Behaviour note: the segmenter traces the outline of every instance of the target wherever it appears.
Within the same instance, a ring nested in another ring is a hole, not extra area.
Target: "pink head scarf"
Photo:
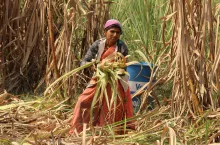
[[[122,29],[121,25],[119,21],[114,19],[111,19],[109,20],[105,23],[104,28],[106,30],[108,30],[108,28],[115,27],[113,26],[120,28],[122,34]]]

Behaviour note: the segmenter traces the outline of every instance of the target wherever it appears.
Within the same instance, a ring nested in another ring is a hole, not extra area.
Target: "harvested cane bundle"
[[[95,108],[101,109],[104,102],[104,104],[106,104],[108,111],[107,109],[107,113],[105,116],[105,121],[107,121],[107,123],[111,123],[115,122],[115,118],[117,110],[119,110],[125,107],[120,107],[125,105],[123,104],[125,98],[122,98],[122,97],[118,88],[119,83],[123,82],[128,83],[123,78],[129,76],[128,71],[127,73],[125,69],[128,65],[133,64],[138,62],[134,61],[127,63],[126,59],[127,59],[128,56],[124,57],[121,53],[115,52],[114,52],[99,63],[98,63],[96,71],[94,77],[96,80],[96,91],[91,105],[90,116],[90,121],[92,124],[94,117],[94,112]],[[109,92],[109,87],[111,91],[110,96],[109,95],[108,90]]]

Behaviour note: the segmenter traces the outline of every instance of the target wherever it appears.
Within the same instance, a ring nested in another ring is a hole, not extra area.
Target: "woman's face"
[[[121,33],[120,28],[116,27],[112,27],[114,28],[110,28],[109,30],[105,31],[105,33],[104,33],[106,38],[107,46],[110,46],[108,47],[115,45],[117,41],[120,37]]]

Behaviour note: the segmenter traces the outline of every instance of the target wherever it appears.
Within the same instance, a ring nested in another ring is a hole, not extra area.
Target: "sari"
[[[123,119],[132,117],[134,113],[133,110],[132,102],[132,98],[130,92],[130,88],[128,88],[125,92],[120,82],[119,80],[118,82],[117,89],[120,94],[121,99],[120,100],[118,95],[117,98],[116,112],[114,113],[114,108],[108,108],[108,105],[105,97],[103,97],[102,104],[100,105],[95,105],[98,106],[102,106],[93,108],[93,117],[92,125],[95,126],[101,126],[101,127],[115,122],[123,120]],[[69,133],[72,134],[76,128],[77,133],[79,133],[83,131],[83,123],[89,124],[90,122],[90,114],[91,106],[96,90],[96,79],[92,78],[93,79],[89,82],[92,82],[93,86],[87,87],[79,97],[74,109],[73,114],[71,125],[72,125],[71,129]],[[115,52],[116,46],[113,46],[104,51],[100,59],[101,61],[104,59],[114,52]],[[107,84],[106,91],[107,89],[107,96],[109,100],[111,100],[112,94],[111,88],[110,84]],[[134,129],[134,125],[130,123],[126,124],[129,128]],[[115,114],[114,117],[111,116]]]

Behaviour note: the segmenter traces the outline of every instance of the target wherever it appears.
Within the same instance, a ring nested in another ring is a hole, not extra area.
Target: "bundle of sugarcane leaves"
[[[91,105],[90,116],[90,120],[92,120],[94,115],[93,116],[94,111],[93,108],[101,108],[103,102],[101,101],[105,100],[107,105],[108,111],[112,113],[107,113],[111,115],[109,118],[111,118],[112,122],[114,122],[116,113],[117,113],[117,105],[119,104],[123,104],[123,99],[118,89],[118,85],[119,81],[120,81],[126,85],[128,85],[128,81],[127,83],[123,78],[124,77],[129,77],[129,75],[125,68],[130,65],[138,63],[137,61],[133,61],[129,62],[126,61],[129,56],[125,57],[120,53],[116,52],[115,52],[110,55],[97,64],[96,71],[94,77],[96,81],[96,91]],[[108,96],[107,89],[107,85],[110,85],[111,91],[111,96]],[[90,125],[93,130],[93,127],[90,123]],[[94,121],[90,121],[91,123]],[[119,130],[119,129],[120,128],[116,129]]]
[[[128,76],[129,78],[129,75],[125,68],[130,65],[138,63],[137,61],[133,61],[129,62],[126,61],[129,56],[124,57],[121,53],[115,52],[110,55],[97,64],[96,71],[94,77],[96,81],[96,90],[92,103],[90,113],[90,120],[94,119],[93,118],[93,111],[94,113],[93,107],[94,109],[98,103],[100,109],[103,99],[103,97],[105,97],[104,99],[106,102],[109,111],[112,110],[113,114],[110,115],[112,115],[111,117],[114,121],[118,103],[119,104],[124,102],[123,101],[123,100],[120,93],[118,89],[118,85],[119,81],[126,84],[127,82],[122,78]],[[112,96],[108,96],[107,91],[107,85],[110,85],[111,91]]]

